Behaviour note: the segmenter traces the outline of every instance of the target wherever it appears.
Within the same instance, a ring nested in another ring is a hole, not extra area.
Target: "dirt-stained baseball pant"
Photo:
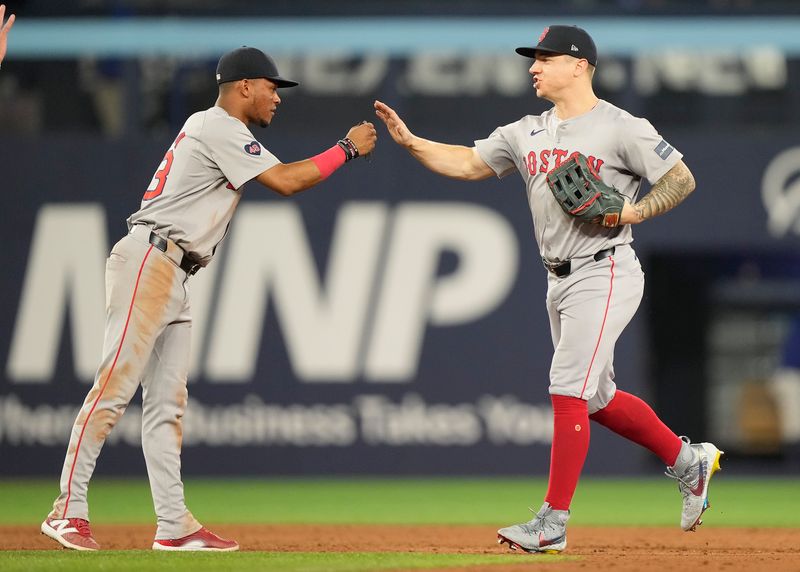
[[[589,415],[603,408],[612,400],[616,391],[614,380],[613,355],[616,341],[636,312],[643,295],[644,273],[631,245],[616,246],[614,255],[597,262],[592,257],[573,259],[571,273],[563,278],[548,274],[547,308],[555,351],[551,365],[549,394],[581,398],[587,401]]]
[[[149,243],[150,228],[138,224],[113,247],[106,266],[106,319],[103,357],[92,388],[86,398],[73,427],[60,482],[61,492],[50,514],[52,518],[88,518],[87,488],[105,439],[123,414],[141,382],[143,388],[142,443],[158,524],[156,539],[182,538],[202,528],[186,507],[181,476],[182,417],[188,400],[187,381],[189,362],[191,324],[187,275],[178,265],[184,252],[169,240],[166,253]]]

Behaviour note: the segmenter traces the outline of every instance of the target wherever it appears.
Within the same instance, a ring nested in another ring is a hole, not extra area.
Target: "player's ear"
[[[588,74],[589,70],[589,65],[588,60],[584,59],[578,59],[575,64],[575,70],[574,72],[575,78],[584,74]]]

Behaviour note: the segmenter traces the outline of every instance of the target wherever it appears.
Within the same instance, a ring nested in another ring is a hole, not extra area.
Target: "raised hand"
[[[393,109],[380,101],[376,100],[374,103],[376,114],[385,124],[391,136],[395,142],[403,146],[407,147],[412,143],[414,136],[403,121]]]
[[[5,5],[0,5],[0,64],[5,56],[7,49],[7,37],[15,21],[15,15],[13,14],[9,16],[8,20],[4,22],[5,14]]]

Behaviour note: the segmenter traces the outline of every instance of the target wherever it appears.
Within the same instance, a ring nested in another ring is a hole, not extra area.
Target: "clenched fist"
[[[377,134],[374,125],[368,122],[363,122],[349,129],[346,138],[351,140],[356,147],[359,156],[363,156],[369,154],[374,150],[377,138]]]

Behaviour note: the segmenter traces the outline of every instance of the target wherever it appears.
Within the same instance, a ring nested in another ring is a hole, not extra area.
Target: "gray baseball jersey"
[[[245,125],[217,106],[190,116],[167,152],[143,198],[140,209],[128,219],[129,231],[113,248],[106,264],[106,319],[102,361],[74,425],[61,474],[60,491],[48,519],[88,518],[87,488],[104,442],[141,384],[142,388],[142,444],[158,523],[156,540],[180,539],[202,528],[185,505],[181,475],[182,419],[188,398],[187,381],[191,335],[191,319],[187,272],[180,266],[185,253],[203,266],[211,259],[214,249],[223,238],[241,196],[241,185],[280,162],[257,142]]]
[[[632,239],[631,229],[628,225],[611,229],[580,221],[564,213],[554,198],[546,183],[546,173],[578,151],[586,156],[604,182],[613,186],[633,202],[641,188],[642,178],[654,183],[679,161],[682,155],[664,140],[647,120],[635,116],[601,99],[592,110],[580,116],[561,121],[556,116],[554,107],[539,116],[527,116],[513,123],[498,128],[487,138],[474,142],[481,159],[501,178],[517,169],[526,183],[528,199],[541,256],[550,261],[567,260],[591,255],[607,247],[630,243]]]
[[[630,245],[633,240],[630,225],[608,228],[578,220],[564,213],[547,186],[546,173],[576,153],[582,153],[606,184],[612,185],[634,203],[644,178],[654,184],[681,159],[682,155],[662,138],[648,121],[636,117],[601,99],[594,108],[585,114],[563,121],[557,119],[554,107],[539,116],[527,116],[516,122],[498,128],[487,138],[474,142],[480,157],[501,178],[518,169],[525,181],[536,237],[542,258],[550,262],[570,261],[570,272],[564,276],[548,275],[547,309],[555,352],[550,369],[550,394],[582,398],[588,402],[589,413],[593,413],[605,407],[615,395],[613,356],[616,341],[635,313],[643,294],[644,276],[639,261]],[[603,256],[594,257],[603,250]]]
[[[280,162],[277,158],[263,147],[244,124],[218,106],[189,116],[166,155],[143,197],[140,210],[129,217],[127,225],[144,224],[152,227],[157,233],[174,241],[197,262],[204,266],[210,261],[215,247],[222,239],[241,197],[241,188],[246,182]]]

